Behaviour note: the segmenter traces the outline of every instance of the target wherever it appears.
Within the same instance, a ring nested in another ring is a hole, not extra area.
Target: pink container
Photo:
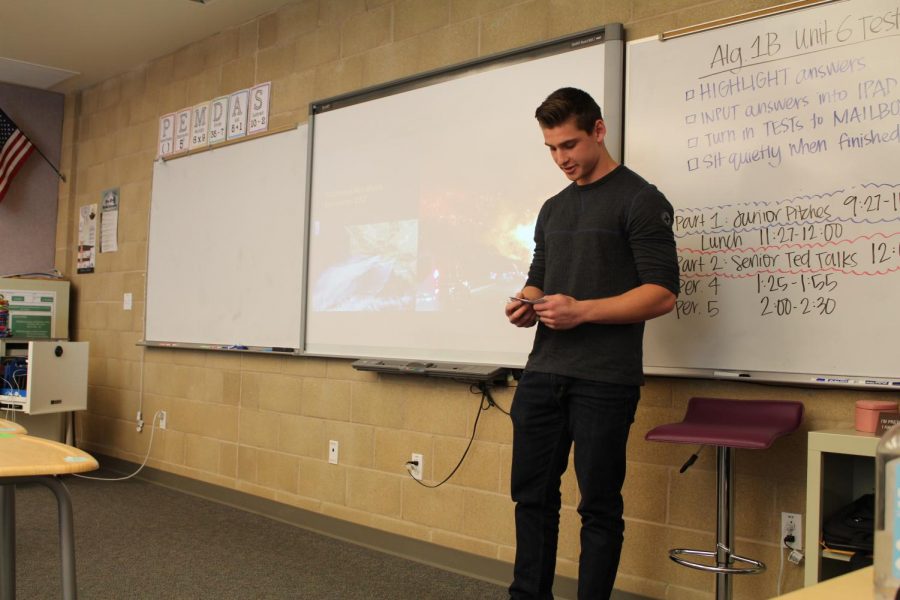
[[[877,428],[879,412],[896,412],[898,408],[898,403],[890,401],[868,400],[860,400],[855,403],[855,430],[862,432],[874,433]]]

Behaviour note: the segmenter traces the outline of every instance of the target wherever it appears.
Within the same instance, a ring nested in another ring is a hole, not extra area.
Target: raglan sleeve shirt
[[[672,224],[674,212],[671,205],[658,189],[624,166],[619,166],[601,180],[582,186],[571,184],[546,202],[540,211],[535,229],[535,249],[526,284],[541,289],[546,294],[566,294],[578,300],[614,297],[644,284],[656,284],[676,294],[679,290],[678,268]],[[643,322],[627,324],[607,324],[585,323],[568,330],[554,330],[539,324],[527,369],[612,383],[637,384],[642,382],[642,348]]]
[[[662,286],[677,295],[679,291],[678,269],[672,225],[674,212],[672,206],[655,186],[648,185],[633,197],[625,218],[625,226],[640,284],[654,284]]]

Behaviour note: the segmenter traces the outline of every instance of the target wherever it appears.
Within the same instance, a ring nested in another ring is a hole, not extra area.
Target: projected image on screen
[[[496,308],[498,302],[522,285],[533,253],[533,231],[536,214],[532,209],[522,216],[522,210],[513,206],[504,206],[501,198],[454,192],[427,192],[422,194],[419,251],[420,258],[419,287],[416,298],[416,309],[423,311],[465,311],[479,305]],[[463,242],[466,248],[458,247]]]
[[[462,362],[502,366],[522,366],[532,345],[535,330],[511,326],[502,311],[509,297],[522,290],[532,258],[534,225],[542,203],[569,183],[551,159],[534,116],[534,108],[555,88],[573,84],[603,99],[606,76],[605,44],[585,46],[494,68],[487,68],[401,92],[336,106],[314,114],[310,199],[306,337],[307,353],[356,357]],[[619,127],[620,95],[608,100],[609,129]]]
[[[420,218],[382,223],[346,225],[343,229],[345,240],[345,256],[327,267],[316,277],[312,290],[312,310],[317,311],[371,311],[394,310],[434,311],[461,311],[471,307],[472,302],[495,303],[524,281],[533,250],[534,211],[528,211],[524,217],[513,207],[488,209],[497,199],[483,198],[468,198],[464,195],[444,193],[423,197],[419,211]],[[454,251],[454,246],[464,239],[469,240],[467,251]],[[320,225],[314,235],[322,235]]]
[[[336,264],[328,267],[317,279],[313,287],[313,311],[344,311],[399,310],[412,307],[415,287],[417,256],[418,223],[413,220],[395,222],[355,225],[344,227],[347,238],[347,257]]]

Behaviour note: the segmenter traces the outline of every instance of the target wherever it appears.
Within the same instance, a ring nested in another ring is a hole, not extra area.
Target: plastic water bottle
[[[875,598],[879,600],[895,600],[900,590],[900,424],[896,424],[885,433],[878,444],[876,454],[876,490],[874,534],[874,548]]]

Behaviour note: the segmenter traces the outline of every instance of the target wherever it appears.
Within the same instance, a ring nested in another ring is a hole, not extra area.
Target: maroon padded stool
[[[650,430],[644,438],[649,441],[715,446],[717,450],[717,506],[716,551],[706,551],[676,548],[669,551],[670,558],[678,564],[716,574],[716,600],[730,600],[732,596],[731,575],[759,573],[767,569],[762,562],[739,556],[732,552],[734,540],[734,518],[732,510],[734,497],[733,483],[735,449],[767,449],[778,438],[795,431],[802,422],[803,406],[800,402],[765,400],[748,401],[694,397],[689,400],[686,414],[682,422],[662,425]],[[685,559],[684,555],[715,558],[715,566]],[[682,473],[696,460],[696,454],[681,468]],[[734,566],[736,562],[746,566]]]

